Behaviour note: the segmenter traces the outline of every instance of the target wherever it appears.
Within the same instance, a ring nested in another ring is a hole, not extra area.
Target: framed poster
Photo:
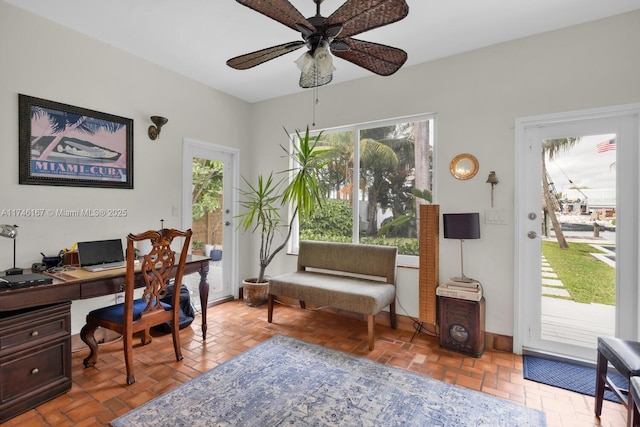
[[[19,184],[133,189],[133,120],[117,116],[20,94],[19,99]]]

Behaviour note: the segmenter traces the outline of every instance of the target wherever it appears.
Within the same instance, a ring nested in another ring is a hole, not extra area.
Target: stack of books
[[[482,288],[479,282],[472,280],[456,280],[456,278],[452,278],[437,287],[436,292],[437,295],[447,297],[475,301],[479,301],[482,297]]]

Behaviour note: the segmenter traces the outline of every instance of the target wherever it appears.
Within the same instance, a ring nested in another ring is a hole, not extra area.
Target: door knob
[[[535,239],[537,237],[537,233],[533,231],[529,231],[527,234],[527,236],[531,239]]]

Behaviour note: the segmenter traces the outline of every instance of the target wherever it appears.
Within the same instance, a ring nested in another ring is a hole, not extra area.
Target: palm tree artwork
[[[114,133],[124,127],[124,124],[100,119],[70,112],[54,110],[37,106],[32,106],[31,111],[31,118],[32,124],[40,119],[46,120],[47,126],[40,126],[40,135],[32,135],[31,148],[31,152],[32,158],[40,160],[47,160],[52,152],[64,138],[73,132],[77,132],[89,135],[95,135],[100,131],[104,131],[110,133]],[[120,166],[124,166],[126,160],[116,152],[110,152],[103,148],[98,147],[94,150],[100,151],[100,155],[106,156],[110,156],[117,161],[116,165]],[[71,144],[70,150],[86,150],[86,147],[76,144]],[[32,133],[38,127],[32,126]]]

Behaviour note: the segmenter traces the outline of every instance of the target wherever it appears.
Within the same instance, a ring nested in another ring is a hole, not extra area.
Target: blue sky
[[[615,137],[614,133],[605,135],[585,136],[573,147],[566,152],[562,152],[551,162],[547,162],[547,170],[556,187],[557,192],[562,192],[572,187],[570,180],[577,186],[595,189],[615,189],[616,179],[616,169],[610,166],[616,162],[616,150],[598,153],[596,145],[602,142]]]

